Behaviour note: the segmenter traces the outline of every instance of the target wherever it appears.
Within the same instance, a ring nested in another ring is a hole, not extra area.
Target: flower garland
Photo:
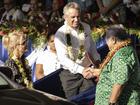
[[[83,57],[84,59],[85,53],[84,45],[85,39],[84,26],[83,28],[82,24],[80,24],[78,32],[79,40],[79,45],[80,45],[77,56],[75,58],[74,55],[74,51],[72,50],[74,50],[72,46],[71,37],[71,35],[68,29],[67,31],[68,31],[66,35],[67,46],[67,50],[69,58],[77,62],[78,64],[80,62]]]
[[[22,77],[21,82],[23,82],[26,86],[28,88],[32,88],[33,86],[32,82],[28,80],[27,73],[26,74],[24,67],[23,69],[23,64],[17,59],[14,60],[17,66],[18,66],[19,72],[20,72]],[[25,64],[27,64],[27,62],[29,61],[25,60]]]
[[[71,40],[70,33],[68,33],[66,34],[67,46],[67,51],[69,58],[72,58],[70,59],[74,60],[73,50]]]
[[[106,66],[104,65],[108,65],[107,64],[111,59],[117,51],[123,47],[127,46],[128,45],[132,42],[131,41],[129,38],[128,40],[126,40],[116,45],[115,46],[112,50],[111,48],[111,50],[103,61],[104,62],[100,65],[99,69],[100,67],[100,70],[104,70],[102,69]]]

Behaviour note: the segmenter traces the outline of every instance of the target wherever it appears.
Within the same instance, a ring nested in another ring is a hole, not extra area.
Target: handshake
[[[96,77],[98,78],[100,74],[101,70],[101,69],[94,68],[88,67],[89,68],[85,68],[82,73],[83,77],[87,79],[90,79]]]

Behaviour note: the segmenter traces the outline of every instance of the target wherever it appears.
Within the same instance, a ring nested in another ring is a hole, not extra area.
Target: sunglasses
[[[25,41],[19,44],[17,45],[27,45],[27,41]]]

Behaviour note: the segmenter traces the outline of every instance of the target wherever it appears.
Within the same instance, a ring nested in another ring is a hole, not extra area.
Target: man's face
[[[8,12],[12,7],[13,9],[14,3],[13,5],[13,0],[4,0],[4,7]]]
[[[53,2],[52,7],[53,11],[57,11],[59,8],[59,1],[57,0],[53,0]]]
[[[79,26],[80,18],[80,12],[78,10],[71,8],[68,10],[68,14],[67,12],[64,17],[67,22],[68,25],[73,28],[77,28]]]
[[[38,10],[38,4],[37,0],[31,0],[30,5],[31,3],[31,10],[34,11]]]

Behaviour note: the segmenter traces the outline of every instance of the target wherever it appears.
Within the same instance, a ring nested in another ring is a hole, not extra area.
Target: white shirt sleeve
[[[62,32],[59,30],[58,30],[55,36],[55,45],[57,53],[58,58],[60,62],[63,66],[65,68],[71,71],[71,73],[75,73],[74,74],[78,73],[82,74],[82,73],[84,69],[84,67],[76,63],[69,58],[67,54],[67,49],[65,37],[64,34],[65,36],[64,32]]]
[[[44,54],[43,52],[39,54],[36,60],[36,64],[43,64]]]

